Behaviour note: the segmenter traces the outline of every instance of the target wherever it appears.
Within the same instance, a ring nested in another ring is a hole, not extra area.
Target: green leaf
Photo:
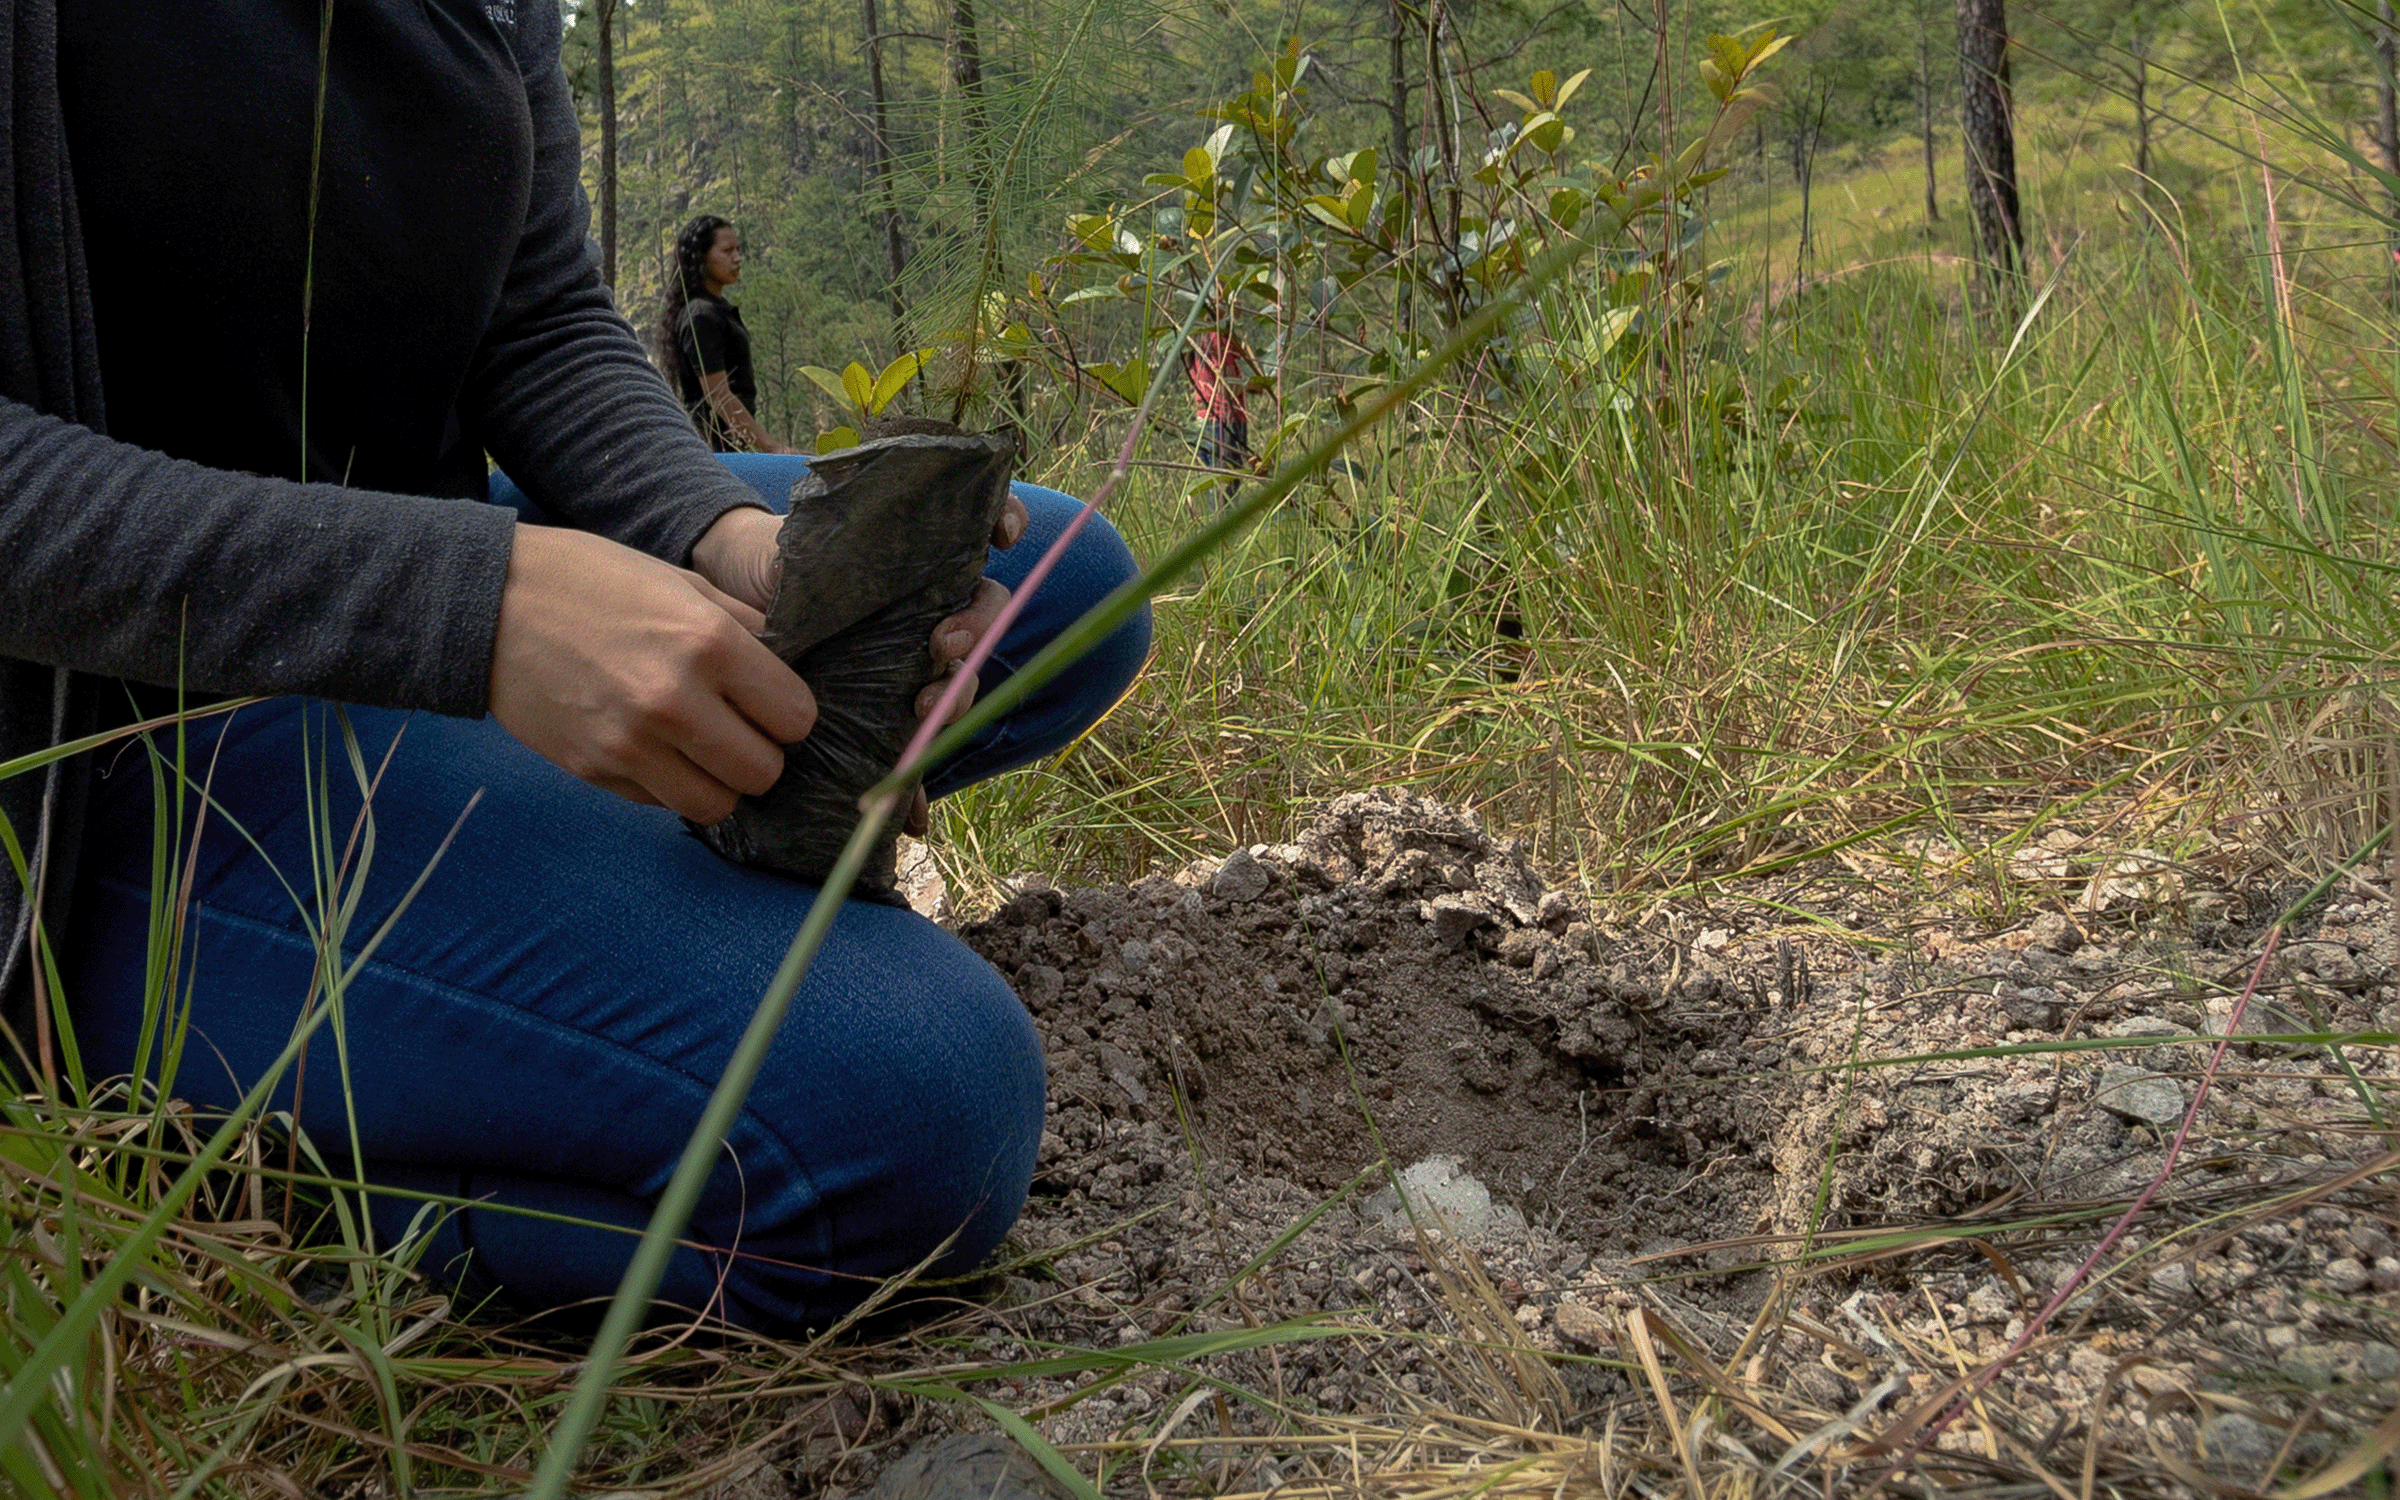
[[[1353,181],[1343,195],[1344,216],[1347,227],[1355,231],[1363,231],[1373,208],[1374,194],[1371,184],[1365,181]]]
[[[1591,74],[1593,69],[1585,68],[1572,75],[1560,88],[1556,97],[1550,105],[1553,111],[1562,111],[1575,93]]]
[[[1182,158],[1183,178],[1195,191],[1205,192],[1213,183],[1215,175],[1215,161],[1204,146],[1195,146],[1187,149]]]
[[[1491,92],[1497,97],[1515,106],[1528,115],[1539,112],[1543,106],[1533,98],[1513,90],[1496,88]]]
[[[1108,390],[1130,404],[1139,404],[1151,379],[1146,362],[1136,357],[1117,364],[1094,362],[1082,366],[1083,370]]]
[[[841,377],[824,367],[802,366],[800,372],[846,407],[852,404],[851,397]]]
[[[1556,74],[1550,69],[1541,69],[1532,74],[1531,85],[1534,97],[1545,110],[1555,108]]]
[[[1310,196],[1303,206],[1312,216],[1337,229],[1346,229],[1350,227],[1345,214],[1345,207],[1341,201],[1329,195],[1319,194]]]
[[[929,350],[917,350],[900,356],[890,363],[874,380],[866,413],[870,417],[879,415],[924,368]]]
[[[821,454],[857,446],[861,440],[858,431],[846,425],[833,428],[819,435],[815,447],[816,453]]]
[[[873,393],[873,378],[864,366],[854,361],[846,366],[840,377],[843,391],[852,409],[863,415],[871,413],[870,401]]]

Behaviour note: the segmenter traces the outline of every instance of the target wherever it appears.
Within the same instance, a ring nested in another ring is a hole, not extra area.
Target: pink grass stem
[[[1136,420],[1105,480],[1037,561],[988,630],[982,635],[951,677],[935,708],[924,718],[895,766],[895,775],[907,771],[962,704],[961,700],[965,690],[1068,548],[1130,470],[1132,455],[1147,422]]]

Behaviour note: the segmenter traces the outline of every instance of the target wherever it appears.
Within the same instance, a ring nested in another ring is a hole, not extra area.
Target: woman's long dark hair
[[[677,235],[672,262],[667,269],[660,309],[652,333],[652,355],[671,383],[676,379],[682,355],[678,343],[688,302],[706,292],[705,263],[719,230],[732,227],[728,219],[704,213],[690,221]]]

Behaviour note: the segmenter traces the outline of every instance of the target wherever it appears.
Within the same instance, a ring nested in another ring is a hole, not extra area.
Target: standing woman
[[[740,313],[722,294],[741,277],[742,261],[739,233],[725,218],[703,214],[687,224],[677,237],[675,255],[654,336],[656,356],[662,369],[672,374],[697,430],[716,452],[751,451],[783,454],[796,451],[769,435],[755,417],[756,391],[747,330]]]

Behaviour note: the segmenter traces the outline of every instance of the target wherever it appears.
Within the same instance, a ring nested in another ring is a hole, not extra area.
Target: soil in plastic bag
[[[764,796],[744,796],[728,819],[692,831],[726,859],[822,885],[861,818],[859,797],[890,773],[918,725],[914,699],[934,675],[929,645],[935,624],[966,607],[985,568],[988,540],[1006,502],[1017,447],[1010,436],[918,431],[815,457],[778,535],[783,568],[762,639],[810,685],[819,714],[810,736],[785,750],[785,771]],[[898,904],[895,852],[900,823],[889,820],[852,889],[856,897]]]

